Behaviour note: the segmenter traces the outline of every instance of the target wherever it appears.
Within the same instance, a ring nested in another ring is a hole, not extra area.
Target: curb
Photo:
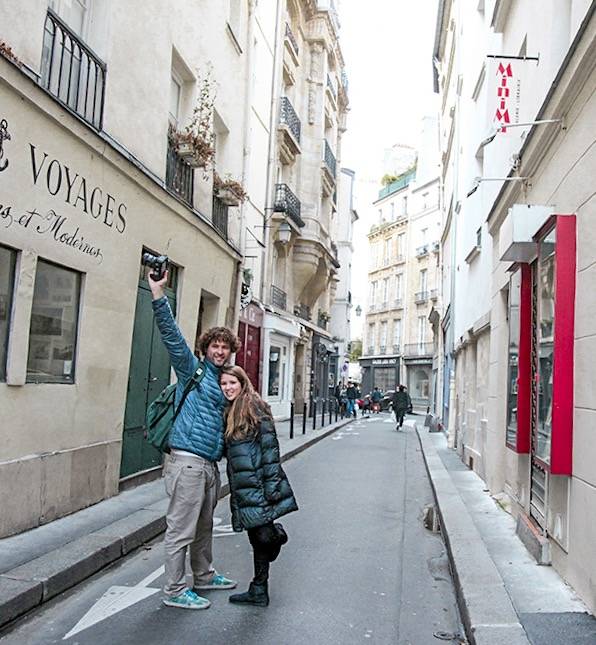
[[[469,645],[531,645],[521,624],[499,573],[450,475],[437,453],[428,432],[421,430],[416,422],[415,427],[419,440],[432,489],[440,521],[441,530],[446,547],[454,580],[458,604]]]
[[[165,518],[166,504],[164,499],[87,535],[72,541],[57,549],[19,566],[0,575],[0,629],[11,622],[86,579],[164,532],[166,527]],[[302,452],[354,420],[348,419],[338,422],[332,427],[281,455],[282,463]],[[219,499],[229,495],[229,485],[226,481],[221,487]]]

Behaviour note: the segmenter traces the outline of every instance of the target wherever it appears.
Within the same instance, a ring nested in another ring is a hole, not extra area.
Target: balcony
[[[398,179],[380,190],[378,195],[378,199],[381,199],[401,190],[409,185],[409,183],[415,179],[416,174],[416,170],[415,168],[405,173]]]
[[[286,23],[285,28],[285,38],[284,42],[293,60],[295,65],[299,65],[299,48],[298,43],[288,23]]]
[[[371,313],[378,311],[377,305],[374,303],[373,303],[369,305],[368,311]]]
[[[193,168],[180,158],[177,153],[174,146],[168,137],[166,168],[166,187],[188,205],[192,207],[193,203],[194,183],[194,175]]]
[[[52,10],[48,9],[44,28],[42,58],[39,83],[63,105],[77,114],[95,129],[101,130],[103,122],[104,95],[106,76],[106,66]]]
[[[281,135],[279,139],[281,158],[282,163],[287,164],[293,163],[297,155],[301,153],[300,143],[301,139],[301,122],[293,106],[287,97],[281,97],[278,129]]]
[[[369,346],[367,349],[367,355],[374,355],[374,346]]]
[[[283,310],[287,310],[287,296],[286,292],[272,284],[271,289],[271,304],[276,307]]]
[[[301,228],[305,226],[304,222],[301,218],[301,202],[286,184],[276,184],[275,189],[274,212],[279,212],[284,213],[297,226]]]
[[[335,106],[337,102],[337,93],[334,86],[333,85],[331,78],[329,74],[327,74],[326,83],[326,91],[329,95],[332,100],[333,104],[333,106]]]
[[[440,251],[440,243],[439,241],[435,241],[432,245],[432,252],[435,253],[439,253]]]
[[[379,349],[381,351],[378,353],[382,354],[385,354],[386,352],[386,345],[381,345]]]
[[[395,354],[399,354],[400,352],[400,344],[398,343],[394,344],[393,345],[393,353]]]
[[[317,320],[317,325],[323,329],[327,330],[328,321],[329,323],[330,318],[329,314],[323,311],[319,311],[318,313]]]
[[[404,347],[403,356],[407,358],[418,357],[429,357],[433,356],[434,346],[432,342],[419,342],[421,343],[406,344]]]
[[[429,297],[429,293],[430,292],[426,291],[415,292],[415,303],[418,304],[423,304],[428,301]]]
[[[429,253],[429,246],[430,245],[426,244],[421,246],[416,249],[416,257],[420,259],[421,258],[427,256]]]
[[[310,321],[311,319],[311,314],[310,307],[302,303],[300,303],[294,306],[294,315],[305,320]]]
[[[430,292],[430,298],[432,301],[436,301],[438,297],[438,290],[436,289],[432,289]]]
[[[393,303],[393,307],[396,309],[400,309],[403,308],[403,302],[401,298],[396,298]]]
[[[326,197],[330,197],[334,192],[336,184],[336,160],[331,148],[326,140],[324,140],[322,171],[322,185],[323,195]]]
[[[212,223],[214,227],[221,235],[224,239],[228,240],[228,206],[214,194],[212,204]]]

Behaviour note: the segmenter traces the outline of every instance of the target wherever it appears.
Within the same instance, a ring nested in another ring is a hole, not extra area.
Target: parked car
[[[380,406],[382,411],[392,411],[392,398],[395,393],[395,390],[389,390],[384,393],[382,398],[380,402]]]

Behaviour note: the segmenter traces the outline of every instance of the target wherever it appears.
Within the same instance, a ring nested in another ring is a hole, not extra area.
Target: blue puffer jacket
[[[192,389],[175,421],[170,436],[170,447],[194,453],[210,461],[217,461],[222,458],[224,444],[223,435],[223,413],[225,405],[225,399],[219,385],[219,368],[209,361],[205,360],[206,371],[199,387]],[[176,405],[180,401],[186,384],[197,369],[198,359],[189,348],[176,323],[166,296],[152,302],[156,322],[164,344],[168,352],[178,380],[176,391]]]

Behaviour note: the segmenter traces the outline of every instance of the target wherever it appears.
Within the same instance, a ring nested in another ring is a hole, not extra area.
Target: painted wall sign
[[[115,197],[101,186],[91,183],[84,175],[54,156],[41,149],[33,143],[29,143],[30,175],[33,189],[41,192],[58,202],[50,208],[43,208],[17,205],[3,195],[0,184],[0,227],[9,228],[21,227],[33,235],[46,238],[102,262],[104,257],[101,247],[87,233],[83,233],[81,229],[85,221],[98,223],[121,235],[125,233],[127,208],[126,204]],[[8,120],[3,118],[0,122],[0,172],[5,171],[9,164],[4,146],[6,141],[15,141],[8,130]],[[30,197],[30,193],[24,191],[25,196]]]

